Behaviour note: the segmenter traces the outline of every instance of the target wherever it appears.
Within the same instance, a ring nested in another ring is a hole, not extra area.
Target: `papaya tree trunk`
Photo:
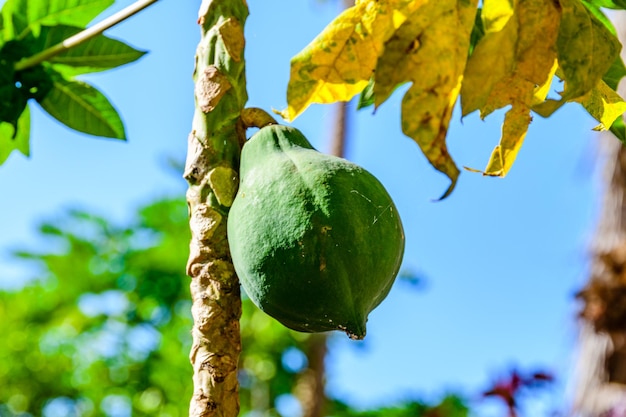
[[[196,51],[194,76],[195,86],[195,110],[191,132],[188,138],[188,152],[184,175],[188,183],[187,201],[189,206],[191,237],[187,274],[191,277],[192,314],[194,320],[190,358],[193,368],[193,394],[190,405],[189,417],[207,416],[234,417],[239,413],[237,366],[241,348],[239,322],[241,305],[239,283],[233,267],[226,235],[227,215],[235,195],[238,183],[238,169],[241,145],[246,138],[240,115],[247,99],[244,66],[244,39],[243,28],[248,12],[246,0],[202,0],[198,20],[201,31],[201,38]]]

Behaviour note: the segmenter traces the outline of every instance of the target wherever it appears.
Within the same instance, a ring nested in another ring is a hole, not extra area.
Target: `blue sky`
[[[331,339],[328,390],[360,406],[389,403],[414,394],[431,396],[456,387],[470,393],[485,387],[492,376],[514,364],[524,368],[546,367],[564,378],[571,367],[576,334],[574,293],[585,280],[589,246],[599,202],[595,175],[598,135],[590,131],[596,123],[573,103],[546,120],[536,116],[515,165],[506,179],[488,178],[464,171],[452,196],[441,202],[432,202],[448,187],[447,179],[430,167],[415,144],[400,133],[400,90],[373,115],[368,110],[354,114],[347,157],[374,173],[392,194],[403,220],[406,234],[405,269],[426,277],[423,290],[399,281],[383,304],[370,315],[366,342],[353,342],[340,335]],[[82,136],[58,124],[38,109],[34,110],[30,160],[15,154],[0,168],[0,285],[8,285],[23,276],[20,267],[11,263],[7,255],[9,247],[37,246],[36,224],[70,207],[80,207],[121,220],[132,217],[135,207],[161,196],[185,192],[185,182],[166,169],[167,157],[183,159],[193,111],[192,59],[198,38],[196,22],[198,2],[164,0],[107,33],[151,52],[137,63],[106,73],[90,75],[86,80],[102,89],[117,107],[126,123],[128,143]],[[290,58],[306,45],[339,12],[335,1],[248,0],[251,13],[246,26],[249,106],[284,109]],[[462,120],[456,111],[448,137],[450,151],[458,165],[483,169],[498,138],[503,112],[497,112],[482,122],[475,113]],[[313,106],[293,123],[322,151],[333,122],[334,106]],[[108,13],[132,3],[120,0]],[[485,416],[499,414],[487,408]]]

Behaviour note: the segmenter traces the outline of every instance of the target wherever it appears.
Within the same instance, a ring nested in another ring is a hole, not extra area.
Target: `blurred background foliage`
[[[13,252],[18,261],[31,263],[36,272],[19,287],[0,290],[0,417],[148,416],[179,417],[187,415],[188,400],[191,394],[191,369],[188,359],[191,323],[188,278],[184,273],[189,239],[187,209],[183,198],[170,198],[157,201],[142,207],[131,223],[121,226],[104,217],[73,209],[38,227],[46,251],[21,250]],[[326,354],[326,338],[290,331],[257,309],[245,297],[241,325],[243,348],[240,371],[242,416],[259,417],[263,416],[430,417],[466,417],[469,411],[465,401],[454,395],[445,396],[433,403],[411,400],[390,407],[368,410],[355,409],[338,399],[324,393],[324,358]]]

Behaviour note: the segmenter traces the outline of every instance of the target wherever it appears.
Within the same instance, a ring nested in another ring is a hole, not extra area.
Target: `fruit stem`
[[[241,116],[242,121],[245,128],[252,128],[250,127],[262,128],[269,125],[278,124],[274,117],[264,110],[256,107],[243,109]]]

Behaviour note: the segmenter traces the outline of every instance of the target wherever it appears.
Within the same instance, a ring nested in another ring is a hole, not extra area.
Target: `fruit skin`
[[[239,190],[230,210],[228,221],[228,237],[235,269],[246,292],[258,307],[291,329],[308,332],[343,330],[352,338],[361,339],[365,336],[367,316],[387,295],[399,270],[404,250],[404,233],[396,207],[381,183],[366,170],[344,159],[319,153],[297,129],[280,125],[271,125],[260,129],[242,148]]]

